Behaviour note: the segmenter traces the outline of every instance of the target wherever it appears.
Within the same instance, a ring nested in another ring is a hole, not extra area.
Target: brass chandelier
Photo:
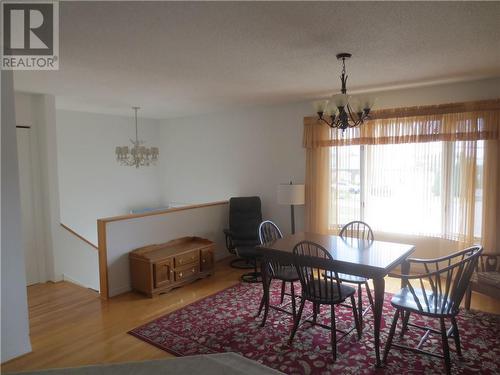
[[[138,132],[137,113],[140,107],[132,107],[135,113],[135,140],[130,139],[132,146],[129,150],[129,146],[117,146],[115,150],[117,160],[121,165],[128,166],[133,166],[137,168],[141,166],[148,166],[152,164],[155,164],[158,159],[159,153],[158,147],[144,147],[144,141],[138,139]]]
[[[342,72],[340,77],[341,81],[341,93],[332,96],[330,100],[326,100],[315,102],[314,104],[319,120],[325,123],[332,128],[340,129],[343,131],[348,128],[352,128],[361,125],[365,120],[369,119],[369,114],[374,101],[368,97],[363,99],[352,97],[347,95],[347,82],[348,76],[346,73],[345,61],[353,56],[349,53],[340,53],[336,55],[337,59],[342,61]]]

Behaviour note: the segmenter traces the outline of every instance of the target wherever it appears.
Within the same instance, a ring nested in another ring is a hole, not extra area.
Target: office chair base
[[[243,274],[240,278],[242,282],[251,283],[261,283],[262,281],[262,276],[261,272],[251,272],[249,273]]]
[[[254,266],[249,260],[241,258],[239,258],[231,260],[230,265],[232,268],[241,269],[252,269],[255,267]]]

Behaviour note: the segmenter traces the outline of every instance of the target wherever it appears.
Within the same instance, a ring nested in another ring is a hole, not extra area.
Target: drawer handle
[[[206,260],[204,259],[203,258],[202,263],[206,263]]]
[[[180,272],[179,275],[179,277],[182,277],[182,272]]]

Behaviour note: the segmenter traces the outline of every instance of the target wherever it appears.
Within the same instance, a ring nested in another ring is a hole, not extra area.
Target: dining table
[[[377,368],[382,366],[380,355],[380,331],[385,289],[385,277],[392,270],[401,264],[403,272],[407,267],[405,259],[415,251],[415,245],[381,241],[370,241],[354,238],[305,232],[284,236],[284,237],[261,245],[256,248],[262,259],[261,271],[264,294],[264,316],[263,323],[266,319],[269,309],[269,293],[270,283],[269,262],[273,260],[278,261],[282,264],[294,264],[293,249],[299,242],[310,241],[320,245],[327,250],[330,255],[330,259],[323,259],[326,268],[334,268],[337,272],[371,279],[373,283],[374,295],[374,305],[373,309],[374,323],[374,345]]]

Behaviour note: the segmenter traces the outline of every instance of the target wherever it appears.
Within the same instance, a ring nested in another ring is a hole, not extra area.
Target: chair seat
[[[237,248],[242,247],[254,247],[259,245],[260,244],[259,240],[254,238],[250,239],[234,239],[233,237],[232,242],[233,246]]]
[[[241,257],[244,258],[256,258],[260,257],[260,253],[257,250],[255,246],[240,246],[236,248],[236,254]]]
[[[471,282],[477,283],[481,283],[489,285],[498,288],[500,288],[500,272],[477,272],[479,273],[474,273],[471,278]]]
[[[340,286],[340,296],[338,293],[337,285],[330,282],[326,282],[323,280],[315,280],[309,285],[309,289],[307,292],[306,298],[316,303],[327,304],[334,304],[342,302],[347,298],[355,294],[355,289],[350,286],[342,284]],[[333,285],[333,291],[331,288]]]
[[[299,280],[299,277],[296,270],[294,266],[284,266],[279,269],[279,270],[274,272],[273,278],[285,281],[291,282]]]
[[[360,284],[363,284],[369,280],[368,278],[357,276],[345,274],[338,274],[340,280],[344,282]]]
[[[367,278],[351,275],[339,273],[338,276],[339,280],[343,282],[354,283],[359,284],[363,284],[369,280]],[[332,277],[333,272],[327,271],[325,272],[328,277]]]
[[[444,301],[442,294],[433,294],[432,291],[425,290],[425,298],[424,293],[420,288],[415,288],[414,293],[406,286],[393,296],[391,303],[393,307],[416,312],[428,316],[443,317],[456,315],[458,313],[458,309],[452,308],[449,312],[448,309],[452,303],[449,298]]]

